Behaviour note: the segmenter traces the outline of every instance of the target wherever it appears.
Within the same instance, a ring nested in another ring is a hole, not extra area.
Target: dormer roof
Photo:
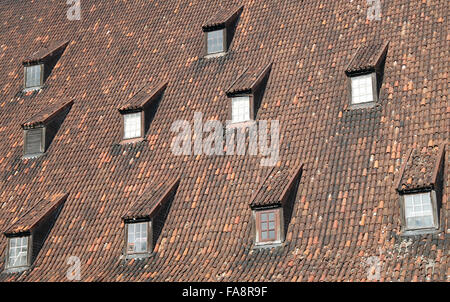
[[[65,40],[63,41],[59,41],[51,43],[49,46],[40,49],[24,59],[22,63],[25,65],[29,65],[34,63],[38,63],[46,60],[54,56],[55,55],[59,54],[65,49],[69,42],[69,41]]]
[[[40,201],[17,219],[4,233],[6,236],[10,236],[20,234],[26,234],[32,231],[40,222],[44,220],[51,215],[64,203],[68,196],[68,193],[57,193],[59,194],[54,194],[47,198],[45,198]]]
[[[38,126],[45,125],[52,120],[61,113],[73,105],[74,100],[65,100],[52,104],[46,107],[38,113],[33,116],[28,120],[22,124],[22,128],[27,129],[32,128]]]
[[[268,76],[270,72],[272,67],[272,63],[270,63],[262,66],[250,67],[245,70],[226,91],[227,96],[229,97],[240,94],[249,93],[254,93],[260,86],[262,84],[264,79]]]
[[[129,111],[139,110],[143,110],[147,106],[158,99],[167,87],[168,83],[167,81],[162,81],[164,82],[151,83],[144,87],[140,91],[118,108],[121,113]]]
[[[361,73],[377,71],[380,68],[381,64],[385,58],[387,53],[389,42],[373,41],[368,43],[362,44],[357,50],[355,54],[346,68],[345,72],[348,76]]]
[[[210,31],[218,29],[224,28],[236,21],[237,17],[239,16],[242,11],[244,6],[240,5],[241,6],[234,6],[227,8],[223,8],[218,11],[209,19],[207,21],[202,27],[203,31]]]

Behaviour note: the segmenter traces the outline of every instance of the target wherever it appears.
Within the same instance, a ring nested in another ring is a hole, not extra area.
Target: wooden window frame
[[[255,229],[255,233],[254,237],[255,241],[255,246],[259,246],[274,245],[281,244],[284,240],[283,209],[282,207],[277,207],[279,208],[253,210]],[[275,240],[268,239],[264,240],[261,239],[261,214],[268,214],[271,213],[275,213]]]
[[[23,139],[24,143],[23,152],[23,157],[26,158],[39,156],[45,153],[45,146],[46,132],[46,128],[44,125],[43,127],[39,127],[27,129],[24,130],[24,135]],[[41,130],[41,141],[40,152],[36,153],[27,153],[27,135],[28,131],[32,130],[36,130],[39,129]]]
[[[228,52],[227,33],[227,28],[225,27],[223,28],[222,28],[206,31],[204,35],[204,56],[207,58],[215,57],[217,56],[221,56],[227,53]],[[209,53],[208,50],[208,34],[216,31],[222,31],[223,37],[223,51],[219,52]]]
[[[125,112],[121,114],[121,121],[122,125],[121,130],[121,139],[123,144],[132,143],[138,142],[143,140],[145,135],[145,111],[143,110],[139,110],[137,111],[133,111]],[[125,132],[125,115],[129,114],[133,114],[134,113],[140,113],[141,123],[141,132],[140,136],[132,138],[124,138]]]
[[[24,90],[27,91],[35,90],[40,89],[43,85],[44,79],[44,73],[45,65],[42,63],[38,63],[40,64],[32,64],[24,66]],[[40,66],[40,81],[39,86],[35,86],[27,87],[27,68],[32,67],[34,66]]]
[[[406,236],[411,235],[431,234],[439,231],[440,227],[439,210],[437,204],[436,190],[431,190],[427,191],[423,190],[424,191],[418,191],[406,192],[400,195],[400,207],[401,211],[400,216],[402,225],[401,230],[402,234]],[[430,194],[430,198],[431,202],[433,218],[433,226],[431,227],[413,229],[407,227],[406,216],[406,205],[405,196],[407,195],[422,194],[426,194]]]
[[[372,71],[370,72],[352,75],[347,77],[347,85],[349,93],[349,98],[348,103],[349,101],[350,108],[356,108],[354,109],[360,108],[371,107],[378,103],[379,102],[378,85],[377,73],[376,71]],[[369,74],[371,75],[372,83],[372,92],[373,100],[368,102],[360,103],[353,103],[353,98],[352,79],[355,78],[362,76],[368,75]]]
[[[124,256],[125,254],[127,259],[138,258],[144,258],[149,257],[152,252],[153,248],[152,243],[153,238],[152,227],[152,221],[151,219],[149,220],[139,220],[127,222],[125,222],[125,235],[124,237],[125,239]],[[128,228],[130,224],[136,224],[139,223],[146,223],[147,225],[147,251],[138,253],[134,252],[130,253],[128,250]]]
[[[5,265],[5,271],[22,271],[28,269],[31,265],[31,260],[33,247],[33,243],[32,234],[26,235],[22,235],[7,237],[7,241]],[[22,238],[24,237],[28,237],[27,256],[27,261],[26,265],[16,266],[9,266],[10,243],[10,240],[14,238]]]

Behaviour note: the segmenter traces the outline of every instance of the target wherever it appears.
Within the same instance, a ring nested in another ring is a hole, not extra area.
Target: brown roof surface
[[[131,207],[123,218],[125,220],[130,220],[142,218],[151,218],[157,211],[157,210],[167,202],[169,202],[169,198],[173,192],[174,193],[180,182],[180,177],[167,180],[157,183],[152,183],[136,201]]]
[[[73,100],[64,100],[59,102],[49,105],[42,110],[38,113],[36,114],[24,123],[22,125],[23,128],[30,128],[38,125],[42,125],[52,120],[52,119],[70,106],[72,106],[74,102]]]
[[[409,154],[408,158],[401,170],[403,172],[399,181],[397,188],[398,191],[403,191],[419,189],[431,189],[435,188],[438,173],[443,160],[445,145],[434,146],[412,149]]]
[[[445,155],[445,186],[438,234],[409,237],[401,237],[401,216],[395,182],[409,149],[448,143],[448,38],[445,28],[449,2],[439,0],[418,1],[402,0],[383,1],[381,21],[368,21],[366,0],[305,1],[224,1],[227,5],[244,4],[230,48],[224,57],[203,59],[204,33],[201,27],[217,10],[217,1],[132,0],[124,1],[82,0],[82,21],[69,21],[64,1],[0,1],[0,163],[0,231],[11,227],[21,214],[49,193],[70,192],[63,208],[30,270],[14,274],[0,273],[0,281],[66,281],[68,255],[80,257],[83,281],[367,281],[370,257],[379,257],[381,281],[448,281],[449,251],[448,151]],[[271,169],[260,165],[260,156],[241,155],[215,156],[174,156],[170,147],[175,134],[169,130],[174,121],[187,120],[192,126],[194,112],[202,112],[204,121],[214,119],[224,122],[229,119],[230,107],[225,91],[248,66],[265,66],[269,61],[273,64],[256,120],[280,120],[280,166],[294,168],[300,160],[304,166],[284,246],[266,249],[253,249],[251,198]],[[172,175],[180,175],[181,180],[154,250],[154,256],[143,260],[123,260],[124,228],[123,217],[147,187]],[[376,39],[390,41],[378,105],[371,108],[349,109],[346,68],[360,45]],[[168,80],[168,85],[143,142],[121,145],[121,117],[116,110],[150,81],[151,77]],[[38,158],[23,160],[23,130],[17,126],[58,98],[77,100],[44,155]],[[44,44],[67,38],[71,41],[40,91],[23,93],[23,58]],[[7,242],[3,235],[0,239],[0,268],[4,267]]]
[[[267,75],[269,74],[272,67],[272,63],[262,66],[251,66],[246,69],[235,81],[228,89],[226,93],[229,95],[248,92],[253,92]]]
[[[243,9],[243,5],[236,5],[231,7],[225,8],[220,8],[218,9],[216,14],[215,14],[209,19],[207,21],[202,27],[204,31],[210,30],[215,28],[218,27],[224,27],[233,22],[234,22],[239,15],[242,11]]]
[[[364,71],[371,71],[377,69],[381,62],[385,58],[387,51],[389,42],[381,42],[371,41],[363,44],[359,47],[354,56],[347,67],[345,72],[348,74],[356,73]]]
[[[54,194],[48,198],[45,198],[41,200],[34,206],[23,214],[20,214],[16,217],[19,219],[15,222],[12,222],[12,225],[6,230],[3,232],[7,235],[17,234],[29,232],[31,230],[43,219],[48,215],[49,215],[63,203],[66,199],[69,194],[61,193],[59,194]]]
[[[44,60],[48,57],[51,56],[64,48],[68,45],[69,41],[55,41],[57,42],[53,42],[49,45],[40,49],[24,59],[22,63],[27,64],[36,62]]]
[[[286,200],[291,191],[294,187],[296,181],[298,181],[298,178],[301,174],[302,166],[292,168],[280,167],[274,167],[255,194],[251,200],[250,205],[251,208],[255,208],[273,206],[281,206]]]

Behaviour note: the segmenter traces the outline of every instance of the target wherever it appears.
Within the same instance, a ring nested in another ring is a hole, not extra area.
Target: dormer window
[[[41,88],[46,80],[49,76],[58,61],[68,44],[68,40],[63,42],[56,42],[48,46],[37,51],[30,56],[24,59],[22,63],[24,67],[24,90],[27,91]]]
[[[122,143],[133,143],[143,140],[153,118],[156,113],[161,98],[167,86],[167,82],[161,82],[159,83],[152,83],[144,87],[136,94],[128,100],[118,109],[122,117]]]
[[[30,264],[29,248],[29,244],[30,236],[23,236],[21,237],[13,237],[8,239],[8,245],[7,256],[6,269],[15,269],[24,267],[28,267]]]
[[[169,179],[164,179],[157,183],[151,183],[141,196],[136,200],[123,218],[125,225],[125,243],[124,254],[126,258],[143,258],[147,257],[151,254],[162,229],[173,199],[179,184],[180,178],[173,178]]]
[[[24,147],[23,149],[25,158],[36,157],[43,154],[49,146],[73,104],[72,100],[68,101],[65,101],[50,105],[27,121],[22,126],[24,133]]]
[[[443,192],[443,182],[445,150],[445,143],[440,146],[426,147],[419,149],[410,149],[407,156],[406,160],[402,166],[397,180],[396,189],[399,194],[401,214],[401,227],[403,235],[415,235],[439,232],[440,225],[439,221],[441,209]]]
[[[350,106],[353,108],[365,107],[374,105],[378,101],[384,75],[384,66],[388,47],[388,43],[383,43],[373,42],[367,44],[361,45],[358,49],[347,67],[345,72],[348,77],[349,85]]]
[[[127,224],[127,255],[144,254],[149,253],[149,246],[150,222],[146,221],[145,222],[131,223]]]
[[[38,88],[42,86],[43,82],[44,69],[44,65],[42,64],[38,64],[36,65],[26,66],[24,67],[25,73],[25,89],[29,89]]]
[[[231,44],[234,34],[237,21],[238,18],[243,9],[243,5],[239,7],[233,7],[226,9],[221,9],[206,22],[202,27],[205,34],[205,53],[206,57],[214,57],[218,56],[223,55],[227,52]]]
[[[25,134],[24,153],[25,156],[36,156],[40,154],[44,153],[45,141],[44,136],[45,138],[45,127],[38,127],[40,128],[30,129],[24,130]]]
[[[248,96],[238,96],[232,98],[232,123],[238,123],[247,121],[251,120],[251,104],[250,97]]]
[[[207,34],[207,54],[211,54],[222,53],[226,51],[226,32],[223,28],[222,29],[213,31],[205,33]]]
[[[124,124],[124,134],[123,139],[129,139],[138,138],[143,136],[142,129],[142,112],[138,112],[134,113],[123,114]]]
[[[365,103],[374,102],[376,94],[376,91],[373,90],[376,86],[376,77],[375,73],[351,77],[351,90],[352,104],[360,104]]]
[[[261,185],[257,190],[252,198],[250,205],[253,215],[255,247],[262,247],[276,245],[280,244],[284,241],[287,228],[289,224],[302,171],[302,165],[293,168],[281,167],[274,167],[268,174]]]
[[[5,264],[5,270],[9,272],[17,272],[25,270],[29,268],[38,255],[65,202],[68,196],[68,193],[58,193],[33,203],[32,207],[25,209],[24,214],[15,219],[16,222],[7,229],[4,233],[7,240],[7,244]]]
[[[243,123],[249,121],[255,120],[257,112],[262,101],[265,89],[271,69],[272,65],[271,63],[262,67],[249,67],[235,80],[231,87],[227,89],[226,94],[231,99],[231,122],[235,124]]]

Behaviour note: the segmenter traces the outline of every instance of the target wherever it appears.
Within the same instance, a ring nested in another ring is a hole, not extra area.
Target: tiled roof
[[[232,95],[241,93],[254,92],[262,82],[269,74],[272,67],[272,63],[262,66],[251,66],[246,69],[233,83],[227,90],[227,95]]]
[[[445,28],[449,1],[433,0],[422,1],[400,0],[383,1],[381,20],[367,21],[367,0],[304,1],[292,0],[276,1],[222,0],[223,6],[244,5],[231,45],[224,56],[208,59],[203,56],[205,34],[201,28],[218,8],[217,1],[132,0],[121,1],[81,0],[81,21],[67,20],[65,1],[0,1],[0,183],[0,231],[7,230],[30,208],[44,196],[65,192],[71,192],[31,268],[25,272],[12,274],[0,273],[0,281],[67,281],[67,255],[80,257],[82,281],[369,281],[370,259],[379,259],[381,281],[449,281],[449,193],[448,151],[444,159],[444,186],[438,234],[409,237],[402,236],[401,214],[395,182],[408,150],[412,148],[445,144],[448,150],[448,37]],[[203,120],[227,121],[232,107],[225,92],[247,67],[265,66],[269,61],[273,64],[257,114],[258,120],[280,120],[280,152],[277,162],[288,170],[296,167],[299,159],[304,165],[283,247],[254,250],[251,199],[271,169],[260,165],[262,155],[174,155],[170,146],[176,134],[170,130],[175,121],[187,121],[192,127],[195,112],[203,112]],[[178,175],[181,179],[150,259],[125,261],[122,256],[124,248],[124,216],[149,186]],[[353,109],[349,107],[346,68],[361,44],[376,40],[390,41],[378,103],[373,108]],[[168,85],[146,133],[146,140],[132,144],[121,145],[123,123],[117,109],[150,82],[168,79]],[[45,153],[35,159],[23,159],[23,130],[18,126],[49,104],[62,99],[76,101]],[[71,41],[40,90],[23,92],[23,58],[45,45],[66,38]],[[7,239],[0,237],[0,270],[4,267]]]
[[[219,8],[217,12],[209,19],[207,21],[202,27],[204,31],[207,31],[212,30],[217,28],[221,28],[225,27],[230,24],[233,23],[242,11],[244,7],[243,5],[236,5],[231,7],[225,8]]]
[[[53,104],[49,105],[22,124],[22,128],[30,128],[34,127],[38,125],[44,125],[46,124],[63,111],[69,107],[73,105],[74,101],[72,100],[62,100],[64,101],[57,102]]]
[[[373,41],[366,43],[362,44],[358,49],[347,67],[345,72],[349,75],[350,74],[367,71],[375,71],[379,66],[385,57],[387,53],[389,42],[380,42]]]
[[[400,171],[401,175],[396,189],[401,192],[404,191],[422,189],[433,189],[437,183],[437,176],[443,164],[445,145],[435,146],[411,149],[408,153],[408,156]]]
[[[302,165],[296,168],[282,167],[274,167],[257,191],[251,200],[250,205],[251,208],[256,208],[274,206],[279,206],[283,205],[301,175]]]
[[[159,98],[166,88],[168,83],[169,82],[163,82],[155,84],[150,84],[146,86],[119,108],[120,112],[138,109],[142,109],[149,104]]]
[[[69,41],[59,41],[55,42],[49,44],[51,45],[44,47],[35,52],[31,55],[25,58],[22,63],[25,64],[35,63],[36,62],[43,61],[49,57],[53,56],[53,54],[57,53],[62,50],[68,45]]]
[[[44,219],[60,206],[66,199],[69,194],[61,193],[59,194],[54,194],[47,198],[45,198],[40,201],[34,206],[23,214],[21,214],[19,219],[12,224],[4,233],[7,235],[26,233],[30,231]]]
[[[133,220],[143,218],[150,218],[157,212],[158,208],[162,207],[167,202],[169,202],[170,197],[176,190],[178,186],[180,181],[179,177],[169,180],[165,180],[161,182],[157,183],[152,183],[136,201],[131,207],[127,213],[123,218],[125,220]]]

